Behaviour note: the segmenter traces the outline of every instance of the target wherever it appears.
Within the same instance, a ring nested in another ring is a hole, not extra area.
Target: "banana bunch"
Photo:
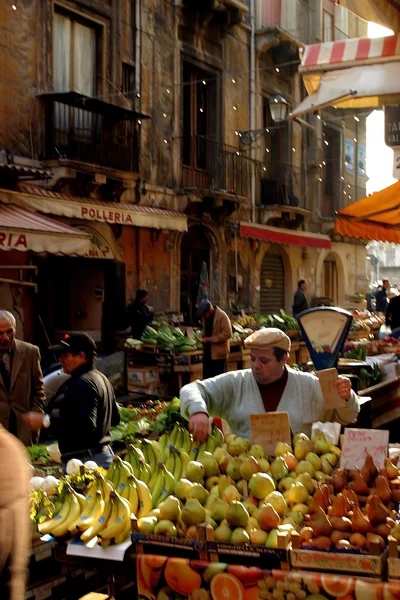
[[[86,502],[83,509],[77,519],[68,526],[68,531],[71,535],[75,535],[88,529],[102,516],[105,508],[105,501],[101,489],[92,489],[96,487],[95,485],[90,488],[85,497]]]
[[[191,447],[189,454],[190,460],[197,460],[197,458],[202,452],[207,451],[213,453],[217,447],[221,447],[224,441],[223,434],[213,422],[212,426],[211,433],[204,442],[200,445],[193,441]]]
[[[132,500],[135,510],[131,510],[138,518],[147,516],[152,508],[152,497],[147,484],[136,476],[130,464],[116,456],[107,473],[107,479],[113,484],[115,491],[126,499],[133,496],[131,488],[135,485],[137,489],[138,499],[138,509],[134,499]],[[148,479],[150,479],[150,471],[142,471],[147,473]],[[139,510],[137,514],[135,512]]]
[[[176,482],[173,475],[166,467],[163,463],[159,463],[153,474],[149,483],[152,499],[152,508],[156,508],[159,504],[169,496],[173,494],[175,488]]]
[[[129,463],[133,469],[133,473],[143,482],[148,483],[151,477],[152,471],[150,465],[146,461],[143,453],[141,449],[134,446],[131,443],[128,447],[128,451],[125,457],[125,461]]]
[[[152,473],[159,463],[163,460],[162,452],[158,441],[154,440],[147,439],[143,439],[139,442],[145,461],[149,466]]]
[[[113,486],[114,490],[120,494],[127,484],[127,480],[128,476],[133,474],[133,469],[129,462],[123,460],[118,456],[114,456],[113,462],[109,468],[106,475],[107,479]]]
[[[192,439],[190,434],[188,430],[180,424],[176,423],[173,429],[169,434],[165,433],[160,437],[159,441],[159,445],[161,449],[164,461],[166,460],[168,453],[168,447],[173,446],[180,449],[189,454],[191,447],[192,443]]]
[[[131,528],[131,516],[130,505],[127,499],[123,498],[115,491],[111,491],[108,502],[105,504],[103,512],[100,516],[89,528],[84,531],[80,537],[81,541],[87,545],[92,546],[98,541],[104,548],[112,543],[118,544],[124,542],[130,534]]]
[[[78,493],[67,483],[65,486],[65,496],[63,502],[59,504],[56,512],[52,518],[37,526],[39,531],[42,535],[48,534],[56,537],[64,537],[68,534],[70,526],[73,526],[80,515],[82,511],[86,511],[86,507],[87,499]]]
[[[187,465],[190,460],[189,455],[183,450],[178,450],[175,446],[169,445],[166,451],[165,456],[165,464],[166,468],[173,476],[176,482],[177,481],[186,475],[186,471]]]

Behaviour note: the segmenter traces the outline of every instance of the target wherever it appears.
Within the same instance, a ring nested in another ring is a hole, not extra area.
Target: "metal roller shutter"
[[[266,313],[275,312],[284,307],[284,282],[285,278],[283,261],[280,255],[267,252],[264,256],[261,266],[260,275],[260,313]]]

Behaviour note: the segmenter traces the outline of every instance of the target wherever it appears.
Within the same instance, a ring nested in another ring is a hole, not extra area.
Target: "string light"
[[[165,137],[163,141],[165,143],[163,144],[168,144],[168,141]]]
[[[233,105],[233,110],[236,111],[237,111],[237,106],[235,105]]]
[[[142,123],[141,118],[140,120],[139,118],[137,122],[140,126]]]
[[[266,152],[268,153],[271,151],[267,148],[266,147]]]
[[[275,69],[278,74],[280,71],[280,70],[277,66],[276,69]]]
[[[319,114],[317,114],[317,119],[320,120],[321,120],[321,115]]]
[[[168,88],[166,88],[166,93],[169,94],[171,93],[171,90]]]
[[[167,118],[167,114],[165,113],[163,113],[163,117],[166,118]]]
[[[356,122],[359,122],[361,120],[356,116],[353,117]]]
[[[15,3],[13,3],[11,7],[12,9],[12,10],[16,11],[17,9],[17,7]]]
[[[231,80],[234,85],[236,82],[236,81],[233,77],[232,80]]]
[[[356,144],[357,142],[357,138],[354,137],[353,139]]]
[[[344,176],[341,176],[341,180],[344,181]]]
[[[327,146],[329,146],[329,142],[326,140],[324,140],[324,144]]]
[[[136,96],[137,98],[141,98],[141,94],[139,93],[137,93]]]
[[[206,81],[204,80],[202,80],[203,85],[206,85]]]
[[[322,182],[323,181],[321,177],[319,177],[319,182]]]
[[[292,151],[294,152],[297,150],[293,147],[292,146]]]

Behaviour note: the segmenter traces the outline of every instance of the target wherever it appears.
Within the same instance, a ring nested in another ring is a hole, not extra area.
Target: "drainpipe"
[[[251,131],[255,130],[256,95],[256,82],[255,78],[256,60],[255,35],[255,0],[250,0],[250,25],[251,29],[250,36],[250,79],[249,83],[250,87],[250,97],[249,101],[250,119],[250,129]],[[251,166],[251,221],[256,222],[256,208],[255,204],[256,200],[255,194],[256,186],[256,180],[254,160],[255,158],[255,149],[252,144],[250,150]]]
[[[136,94],[140,93],[141,87],[141,0],[136,0],[135,5],[135,92]],[[139,108],[140,103],[140,99],[136,95],[134,103],[137,111]]]

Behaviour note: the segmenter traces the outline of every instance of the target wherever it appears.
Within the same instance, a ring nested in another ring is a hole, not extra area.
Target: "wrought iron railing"
[[[46,107],[46,126],[45,159],[65,158],[131,172],[136,172],[138,168],[138,143],[135,121],[117,121],[103,115],[84,109],[74,107],[58,101],[48,100]]]

